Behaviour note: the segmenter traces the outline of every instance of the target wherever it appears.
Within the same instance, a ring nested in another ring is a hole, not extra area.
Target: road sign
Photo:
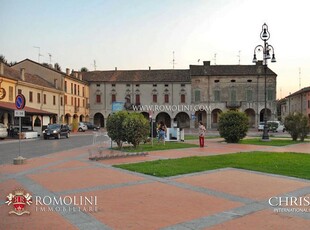
[[[23,110],[14,110],[14,116],[17,117],[25,117],[25,111]]]
[[[15,101],[15,105],[18,110],[20,110],[24,109],[24,108],[26,104],[26,102],[25,98],[23,94],[18,94],[16,97]]]

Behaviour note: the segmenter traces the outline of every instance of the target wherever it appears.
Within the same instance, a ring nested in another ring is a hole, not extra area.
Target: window
[[[65,81],[64,84],[64,91],[67,92],[67,81]]]
[[[140,95],[138,94],[135,95],[136,99],[136,104],[140,104]]]
[[[82,103],[83,109],[85,106],[85,98],[84,100],[83,98]]]
[[[219,80],[214,80],[215,83],[219,83],[221,81]]]
[[[18,89],[18,94],[22,94],[22,90],[20,89]]]
[[[112,98],[110,99],[112,99],[112,103],[116,101],[116,95],[114,94],[112,94]]]
[[[195,102],[200,102],[201,99],[200,90],[195,90],[194,99]]]
[[[73,83],[71,83],[71,94],[73,94]]]
[[[96,84],[97,87],[100,87],[100,84]]]
[[[77,88],[75,83],[74,85],[74,95],[78,94],[77,93]]]
[[[46,104],[46,94],[43,94],[43,103]]]
[[[63,106],[63,97],[60,97],[60,105]]]
[[[78,84],[78,95],[80,95],[80,86]]]
[[[230,100],[232,102],[236,102],[236,90],[231,90],[230,97],[231,95]]]
[[[164,97],[164,103],[169,103],[169,94],[165,94]]]
[[[64,104],[67,105],[67,96],[65,94],[64,99]]]
[[[96,95],[96,103],[101,103],[101,95]]]
[[[215,90],[214,93],[214,101],[216,102],[220,102],[220,91],[219,90]]]
[[[140,85],[141,84],[136,84],[136,87],[139,87]]]
[[[270,101],[274,100],[274,90],[272,89],[268,89],[267,92],[267,100]]]
[[[37,93],[37,103],[41,103],[40,94],[41,93]]]
[[[231,80],[231,82],[236,82],[236,80]]]
[[[85,89],[86,88],[82,87],[82,95],[84,98],[85,94]]]
[[[181,84],[181,87],[185,87],[185,84]]]
[[[185,94],[181,94],[181,103],[185,103]]]
[[[9,86],[9,100],[12,101],[13,101],[13,87],[11,86]]]
[[[157,87],[157,84],[153,84],[153,87]]]
[[[33,92],[31,90],[29,93],[29,102],[33,102]]]
[[[112,84],[112,87],[115,87],[115,84]]]
[[[247,101],[253,101],[253,91],[251,90],[247,90],[246,93],[246,97]]]
[[[71,97],[71,105],[73,105],[73,97]]]
[[[53,96],[53,105],[56,105],[56,96]]]
[[[78,98],[78,107],[80,107],[80,98]]]
[[[247,82],[251,82],[253,81],[249,79],[248,81],[247,79]]]
[[[130,87],[130,84],[126,84],[127,87]]]
[[[163,86],[167,87],[170,85],[166,84]]]
[[[157,103],[157,95],[155,94],[153,94],[153,103]]]

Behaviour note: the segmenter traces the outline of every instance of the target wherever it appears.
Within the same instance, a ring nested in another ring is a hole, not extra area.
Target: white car
[[[264,122],[260,122],[258,126],[258,131],[263,131],[264,129]]]
[[[3,139],[7,137],[8,135],[7,128],[4,124],[0,123],[0,139]]]
[[[273,131],[278,132],[285,132],[285,128],[283,124],[279,121],[268,121],[268,123],[267,121],[268,125],[273,124],[271,123],[276,124],[276,129]]]
[[[78,131],[81,132],[85,132],[87,129],[88,131],[88,129],[87,125],[83,122],[79,122],[79,124]]]

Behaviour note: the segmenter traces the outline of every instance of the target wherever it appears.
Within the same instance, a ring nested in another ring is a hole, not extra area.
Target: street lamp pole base
[[[21,156],[18,157],[13,159],[13,164],[16,165],[21,165],[26,163],[26,158],[24,158]]]

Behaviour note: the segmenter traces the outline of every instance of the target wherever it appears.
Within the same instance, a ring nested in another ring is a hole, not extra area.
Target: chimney
[[[115,71],[117,71],[117,67],[115,67]]]
[[[203,65],[206,66],[210,66],[210,61],[203,61]]]
[[[76,78],[78,78],[78,72],[74,72],[75,79]]]
[[[151,66],[149,66],[149,70],[151,70]]]
[[[82,80],[82,73],[77,74],[79,75],[79,79]]]
[[[4,75],[4,65],[1,61],[0,64],[0,75]]]
[[[25,70],[26,69],[22,68],[20,70],[20,76],[21,80],[25,81]]]
[[[66,68],[66,75],[70,75],[70,69],[68,68]]]

